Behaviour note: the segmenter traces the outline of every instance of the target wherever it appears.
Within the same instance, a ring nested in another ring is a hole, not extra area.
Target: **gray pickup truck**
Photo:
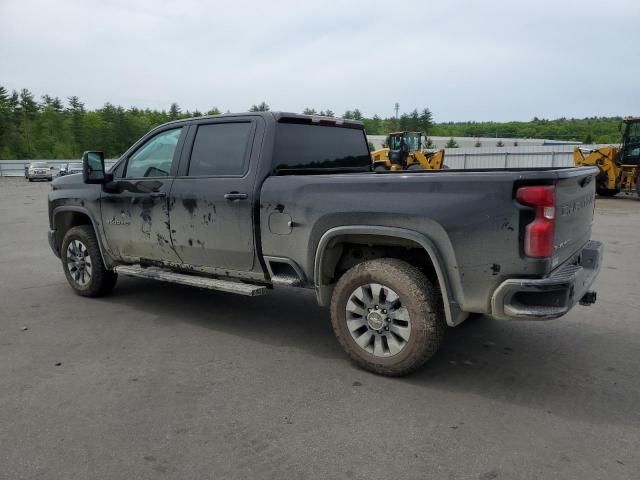
[[[339,342],[357,365],[384,375],[403,375],[419,367],[438,350],[446,329],[462,323],[471,313],[487,314],[499,319],[554,319],[568,312],[576,303],[593,304],[596,293],[589,290],[601,266],[602,245],[590,239],[597,168],[566,168],[373,172],[364,127],[359,121],[269,112],[194,118],[168,123],[152,130],[132,146],[107,173],[102,152],[85,152],[83,174],[56,178],[49,196],[50,246],[59,258],[70,286],[81,296],[105,295],[114,287],[118,273],[252,296],[280,287],[314,289],[319,305],[330,307],[332,325]]]

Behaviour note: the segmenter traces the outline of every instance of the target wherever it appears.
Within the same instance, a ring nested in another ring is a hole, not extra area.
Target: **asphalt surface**
[[[122,277],[112,295],[102,299],[87,299],[74,295],[47,243],[46,183],[30,184],[18,179],[0,179],[0,479],[249,479],[354,479],[640,479],[640,201],[634,198],[598,199],[593,237],[606,243],[605,262],[596,286],[600,297],[593,307],[577,307],[561,320],[540,323],[496,321],[482,316],[449,331],[442,351],[418,373],[402,379],[381,378],[351,366],[332,335],[327,311],[316,306],[313,293],[284,289],[256,299]]]

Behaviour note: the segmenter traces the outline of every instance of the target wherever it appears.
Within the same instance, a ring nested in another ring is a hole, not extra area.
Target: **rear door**
[[[125,261],[136,262],[140,259],[144,259],[167,262],[179,262],[179,258],[172,247],[169,226],[168,197],[177,167],[177,163],[187,128],[171,126],[156,133],[145,141],[128,156],[123,167],[116,170],[113,181],[105,187],[101,202],[103,225],[107,246],[114,256]]]
[[[174,249],[185,264],[247,272],[252,271],[256,265],[254,211],[254,204],[257,200],[254,185],[260,149],[254,145],[257,132],[263,130],[260,117],[234,118],[203,121],[191,127],[180,168],[180,175],[175,179],[170,194],[170,224]]]

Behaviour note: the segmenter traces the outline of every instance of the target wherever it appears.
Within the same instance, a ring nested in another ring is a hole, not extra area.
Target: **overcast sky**
[[[9,89],[29,88],[35,95],[78,96],[91,109],[109,102],[120,105],[166,109],[175,101],[184,109],[205,111],[215,105],[224,111],[246,111],[251,104],[265,100],[274,110],[301,111],[306,107],[330,109],[339,114],[357,107],[366,115],[392,116],[394,102],[399,102],[401,112],[429,106],[437,121],[492,120],[527,120],[537,117],[640,115],[640,0],[577,1],[549,0],[511,1],[317,1],[239,0],[228,1],[44,0],[0,0],[0,84]]]

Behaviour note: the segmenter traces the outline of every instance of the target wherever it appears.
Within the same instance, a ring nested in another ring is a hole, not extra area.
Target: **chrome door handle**
[[[234,192],[231,192],[224,194],[224,198],[228,200],[241,200],[246,199],[248,198],[248,194],[244,193]]]
[[[153,198],[159,198],[166,197],[168,193],[164,192],[152,192],[148,195]]]

